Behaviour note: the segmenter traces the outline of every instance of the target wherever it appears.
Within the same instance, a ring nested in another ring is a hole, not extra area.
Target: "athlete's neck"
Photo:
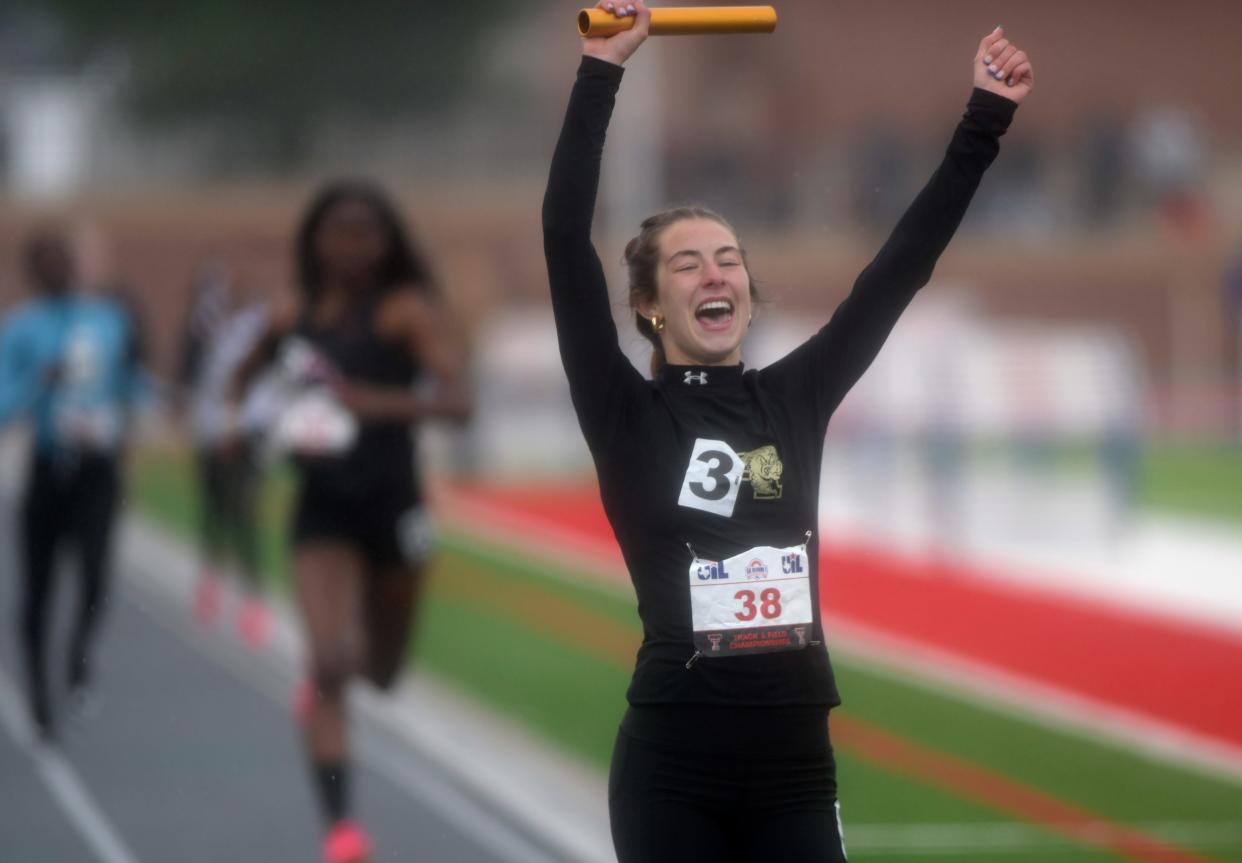
[[[667,364],[678,366],[713,367],[720,366],[736,366],[741,364],[741,345],[722,357],[709,356],[707,357],[694,355],[688,352],[683,352],[677,345],[668,344],[666,339],[665,348],[665,357]]]

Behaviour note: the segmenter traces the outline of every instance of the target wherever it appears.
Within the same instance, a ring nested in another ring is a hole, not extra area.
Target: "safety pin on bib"
[[[696,648],[694,653],[685,664],[686,670],[691,670],[693,666],[702,655],[701,651]],[[688,540],[685,544],[687,548],[692,556],[692,561],[698,561],[699,557]]]
[[[809,565],[809,551],[807,547],[812,537],[812,531],[808,529],[805,533],[806,541],[803,546],[804,551],[807,555]],[[810,646],[820,646],[823,642],[820,640],[813,639],[809,641]]]

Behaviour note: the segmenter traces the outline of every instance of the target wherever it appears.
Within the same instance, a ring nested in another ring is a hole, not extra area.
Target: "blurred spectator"
[[[1125,169],[1125,139],[1121,125],[1112,117],[1105,113],[1091,116],[1085,127],[1080,156],[1082,192],[1081,206],[1083,219],[1088,227],[1099,228],[1111,226],[1119,220],[1124,204],[1124,190],[1127,179]]]
[[[1149,109],[1139,117],[1131,132],[1131,149],[1139,181],[1148,200],[1154,205],[1165,222],[1179,231],[1194,233],[1205,227],[1208,217],[1207,205],[1203,192],[1207,145],[1203,131],[1188,111],[1180,107],[1162,106]]]

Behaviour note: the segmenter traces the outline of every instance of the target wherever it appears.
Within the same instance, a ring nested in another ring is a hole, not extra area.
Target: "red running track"
[[[911,560],[862,546],[826,542],[821,554],[821,585],[826,611],[880,633],[917,642],[977,664],[1168,724],[1237,747],[1242,747],[1242,635],[1207,629],[1182,620],[1107,605],[1006,580],[996,574],[956,562]],[[452,492],[520,516],[525,530],[542,522],[562,533],[568,530],[603,547],[614,539],[595,488],[587,484],[532,488],[458,488]]]
[[[921,642],[983,664],[1096,701],[1138,713],[1226,743],[1242,746],[1242,638],[1176,620],[1108,606],[1076,597],[1003,582],[1000,577],[956,563],[913,562],[871,550],[837,544],[821,554],[821,594],[831,613],[905,639]]]

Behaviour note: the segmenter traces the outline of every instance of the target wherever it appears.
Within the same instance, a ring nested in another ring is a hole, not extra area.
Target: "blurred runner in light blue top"
[[[138,363],[137,342],[129,313],[114,299],[82,295],[73,289],[72,262],[62,240],[47,233],[33,239],[27,251],[26,268],[39,293],[16,309],[0,329],[0,422],[4,423],[27,416],[33,419],[36,451],[45,454],[104,453],[116,451],[122,442],[126,416],[134,400],[150,391]]]
[[[104,605],[109,545],[120,488],[119,464],[132,403],[145,389],[132,313],[114,299],[85,295],[79,291],[69,244],[62,234],[48,231],[34,236],[25,248],[25,271],[35,296],[12,313],[0,328],[0,424],[26,418],[33,423],[33,450],[21,506],[19,531],[23,580],[21,626],[31,718],[39,735],[46,739],[53,737],[53,702],[45,668],[48,621],[57,551],[67,543],[78,557],[82,589],[67,656],[66,682],[72,702],[89,704],[90,647]]]

